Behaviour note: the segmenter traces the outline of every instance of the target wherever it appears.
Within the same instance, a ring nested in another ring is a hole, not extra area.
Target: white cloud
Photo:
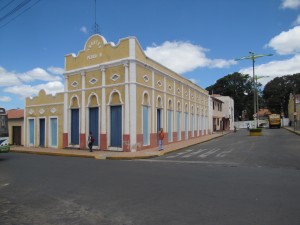
[[[293,25],[296,25],[294,26],[299,25],[300,25],[300,16],[299,14],[297,18],[294,22]]]
[[[88,31],[87,27],[83,26],[80,28],[81,29],[79,30],[85,34],[89,33],[88,32]]]
[[[189,80],[193,83],[196,84],[200,81],[199,80],[194,78],[190,78]]]
[[[265,46],[273,48],[278,54],[282,55],[291,54],[295,54],[300,52],[300,44],[299,46],[300,40],[300,26],[297,26],[287,31],[284,31],[270,40],[270,42]]]
[[[10,102],[12,99],[10,97],[6,96],[0,96],[0,102]]]
[[[300,69],[300,54],[298,54],[293,57],[289,59],[285,60],[277,61],[272,61],[268,63],[255,66],[255,73],[259,76],[269,76],[269,78],[263,78],[258,81],[264,85],[271,80],[276,77],[278,77],[286,75],[290,75],[294,74],[299,73]],[[240,70],[239,72],[244,74],[248,74],[252,77],[252,67],[251,67]]]
[[[192,71],[200,67],[221,68],[227,67],[236,63],[234,60],[215,59],[211,59],[207,58],[206,54],[205,54],[208,50],[200,46],[192,44],[188,42],[178,41],[169,42],[171,41],[165,41],[161,46],[155,45],[150,46],[152,47],[146,47],[145,54],[156,61],[178,73],[183,73],[187,72]]]
[[[20,80],[18,78],[17,74],[13,72],[9,72],[4,69],[4,68],[0,66],[0,86],[8,86],[21,84]]]
[[[300,0],[282,0],[282,6],[281,4],[282,8],[284,8],[297,9],[300,5]]]
[[[60,75],[64,75],[62,74],[66,71],[62,68],[56,67],[50,66],[52,67],[47,68],[48,71],[53,74]]]
[[[9,93],[17,94],[18,95],[22,98],[25,98],[31,96],[37,95],[40,90],[43,89],[45,90],[47,94],[54,94],[60,92],[61,92],[64,90],[64,86],[62,82],[58,81],[53,81],[43,84],[39,84],[34,86],[30,85],[18,85],[9,87],[4,89],[4,92]]]
[[[62,79],[58,76],[54,76],[48,73],[48,72],[41,68],[36,68],[34,69],[21,74],[19,74],[19,77],[22,81],[27,82],[31,82],[36,80],[47,81],[55,81],[60,80]]]

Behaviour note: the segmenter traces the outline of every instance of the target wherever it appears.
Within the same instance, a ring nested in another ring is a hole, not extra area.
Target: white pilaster
[[[164,77],[164,104],[163,102],[164,106],[164,110],[163,112],[164,116],[163,123],[164,124],[163,128],[165,132],[169,131],[167,129],[167,99],[166,99],[167,97],[166,92],[167,90],[166,77]]]
[[[157,132],[155,128],[156,128],[155,121],[156,123],[155,119],[156,113],[156,106],[155,101],[156,103],[155,94],[155,90],[154,92],[155,86],[155,78],[154,71],[152,71],[152,133],[156,133]]]
[[[130,125],[129,129],[130,133],[130,137],[131,151],[136,151],[137,141],[137,129],[136,131],[137,126],[136,123],[137,117],[136,113],[137,113],[136,103],[137,105],[136,94],[136,63],[134,62],[130,62],[130,66],[129,71],[130,69],[129,76],[130,85],[129,88],[130,98],[129,102],[130,108]]]
[[[86,116],[85,107],[85,87],[86,89],[85,85],[86,73],[84,72],[81,73],[82,83],[82,91],[81,102],[82,100],[81,109],[81,126],[80,131],[81,129],[81,134],[84,134],[86,129],[85,125],[86,123],[86,118],[85,114]]]
[[[102,79],[102,93],[101,110],[101,132],[102,134],[106,134],[107,131],[106,126],[106,91],[105,84],[106,86],[105,72],[105,68],[103,67],[101,67]]]
[[[124,128],[124,132],[125,134],[129,134],[129,128],[130,110],[129,101],[130,103],[129,94],[129,78],[128,63],[124,63],[125,75],[125,115]]]
[[[173,87],[174,85],[173,92],[174,96],[173,105],[173,132],[177,131],[178,130],[177,126],[178,126],[176,122],[176,117],[175,119],[177,110],[176,94],[176,82],[174,79],[174,83]]]
[[[63,133],[68,133],[68,75],[65,75],[65,79],[64,92],[64,112],[63,117],[64,115],[63,124]]]

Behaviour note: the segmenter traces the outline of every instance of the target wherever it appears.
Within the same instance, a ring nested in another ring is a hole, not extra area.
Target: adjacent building
[[[9,135],[9,143],[12,145],[24,145],[24,110],[22,109],[10,109],[12,110],[7,110],[8,121]]]
[[[209,123],[209,96],[207,91],[153,60],[147,57],[136,38],[132,37],[121,39],[117,45],[108,42],[101,35],[93,35],[86,42],[83,50],[76,54],[65,55],[65,91],[54,95],[47,95],[44,90],[39,91],[38,96],[26,99],[25,116],[25,145],[35,147],[40,146],[58,148],[77,148],[82,149],[87,148],[87,137],[91,131],[96,139],[95,148],[102,150],[125,151],[134,151],[157,147],[157,132],[161,127],[165,133],[164,145],[210,134]]]
[[[297,95],[291,94],[290,95],[288,106],[288,110],[290,125],[295,126],[295,128],[300,129],[300,122],[299,124],[300,118],[300,94],[295,94]]]
[[[214,95],[213,94],[214,98],[215,98],[223,102],[222,106],[221,112],[222,110],[222,120],[223,130],[234,130],[234,100],[230,96]]]

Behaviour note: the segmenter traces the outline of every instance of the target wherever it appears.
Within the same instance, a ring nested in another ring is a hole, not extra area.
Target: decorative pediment
[[[85,46],[85,50],[98,49],[104,46],[107,42],[105,38],[103,36],[99,35],[96,34],[96,35],[91,36],[87,42],[86,42]]]

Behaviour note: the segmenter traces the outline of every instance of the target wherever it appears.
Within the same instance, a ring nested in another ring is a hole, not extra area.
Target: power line
[[[4,20],[6,18],[12,15],[22,8],[32,0],[26,0],[24,1],[18,5],[10,11],[5,15],[1,17],[0,18],[0,22]]]
[[[13,0],[11,1],[3,7],[0,9],[0,11],[1,11],[7,7],[8,6],[16,0]]]
[[[0,29],[4,27],[17,18],[27,11],[31,9],[33,7],[42,0],[39,0],[32,5],[20,13],[10,20],[1,26],[0,25]],[[31,0],[28,1],[30,2]],[[1,19],[0,21],[1,23]]]

